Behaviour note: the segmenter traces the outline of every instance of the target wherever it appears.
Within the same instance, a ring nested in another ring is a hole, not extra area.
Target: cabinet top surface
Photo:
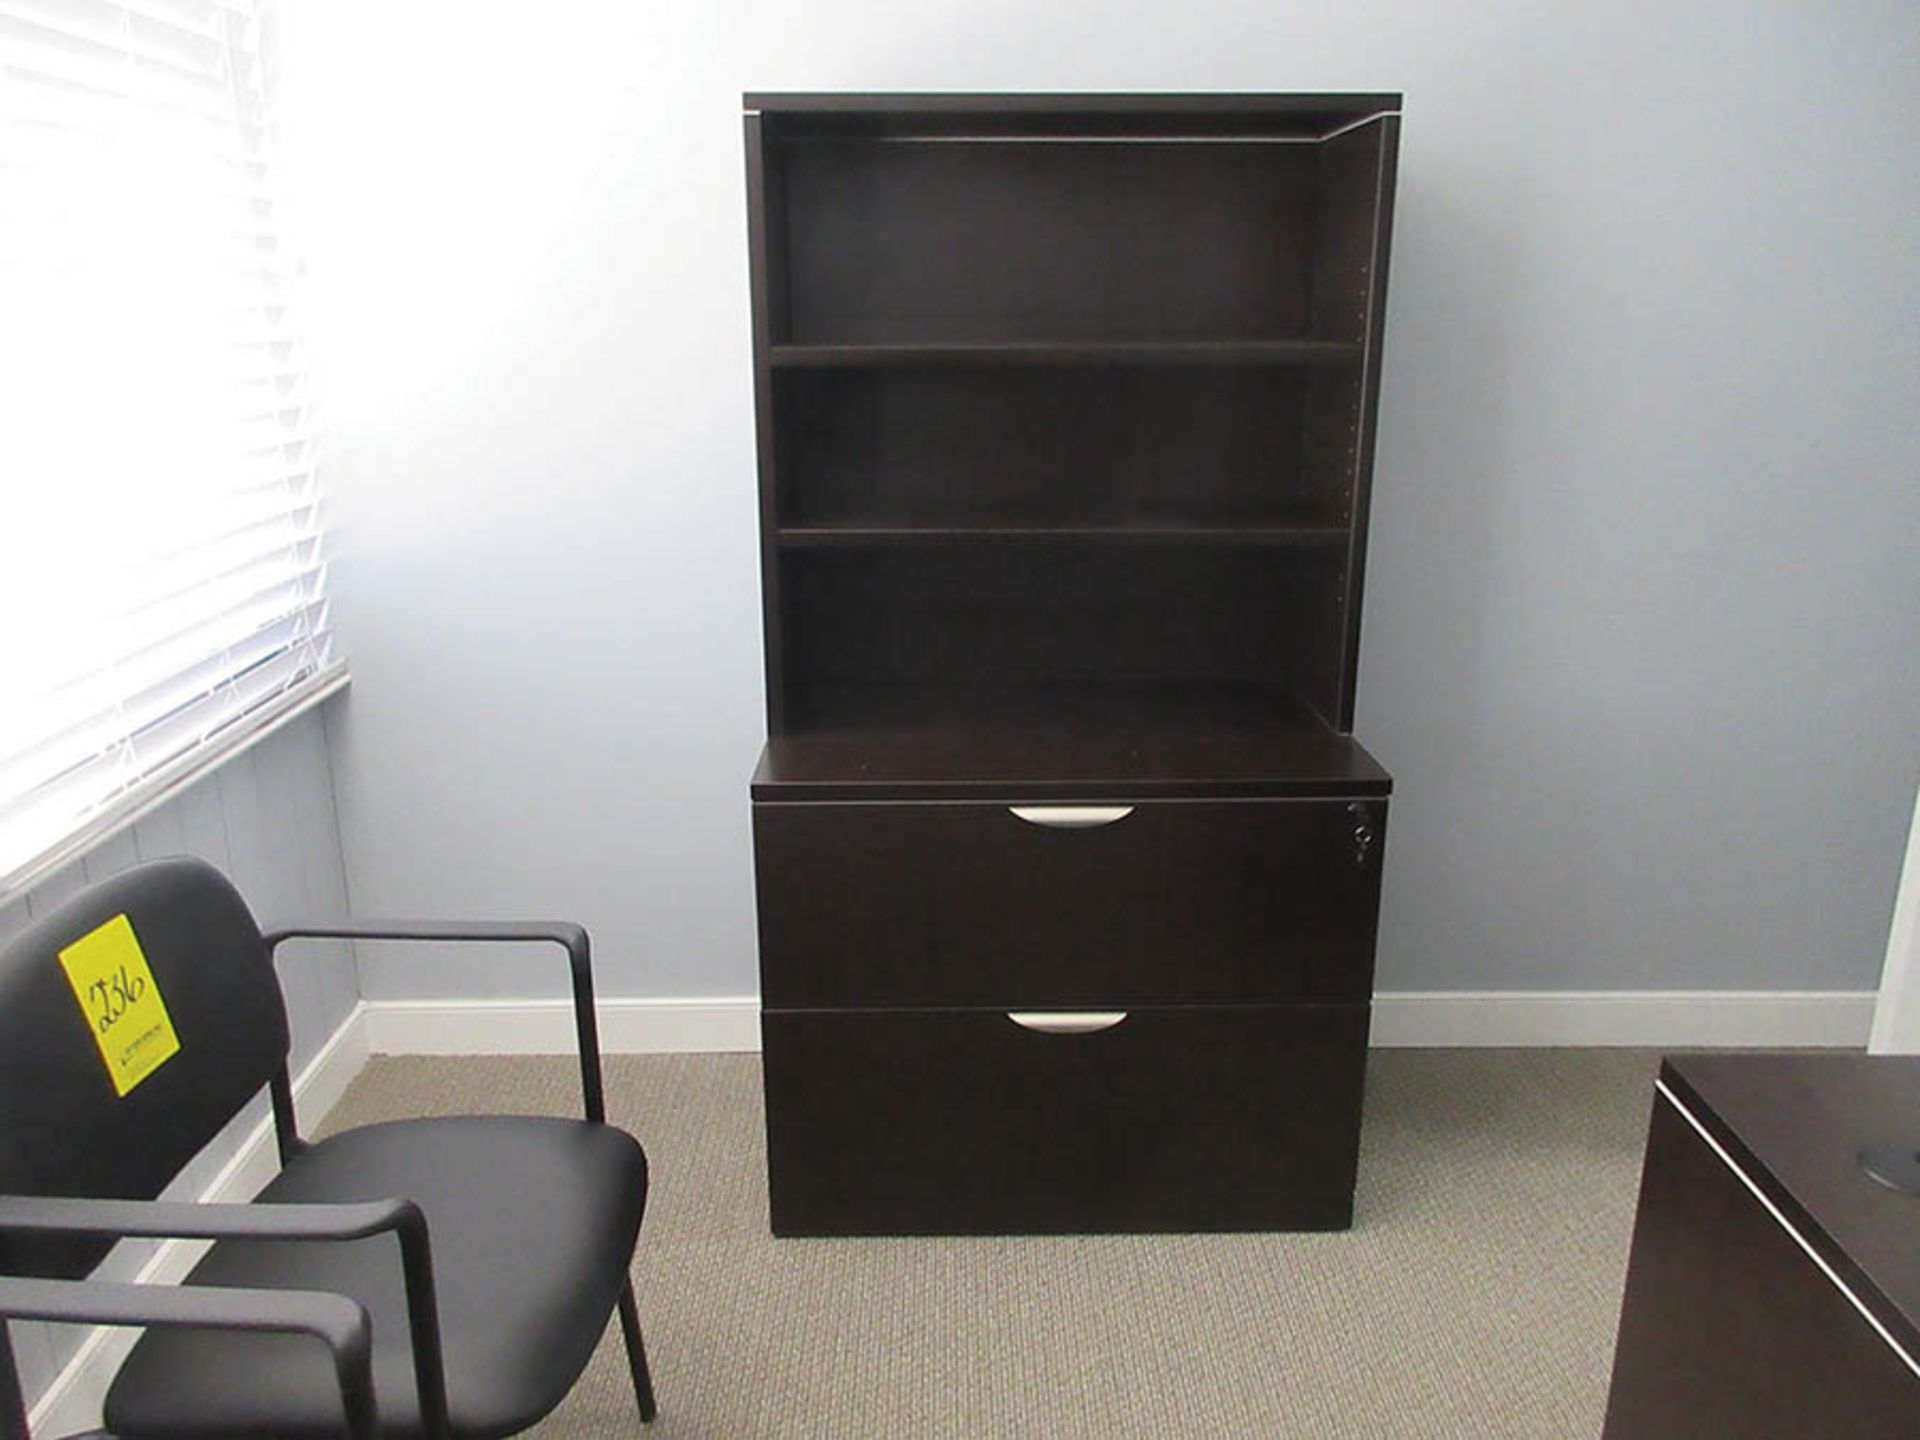
[[[811,692],[794,727],[768,741],[752,783],[757,800],[1110,799],[1384,796],[1392,789],[1388,773],[1352,737],[1319,727],[1289,702],[1259,693],[1141,692],[1102,688],[1014,691],[992,696],[864,688]]]
[[[849,92],[747,92],[743,97],[744,109],[763,111],[824,112],[927,112],[990,113],[1020,111],[1068,113],[1143,112],[1288,112],[1313,111],[1364,114],[1401,108],[1402,96],[1399,92],[1181,93],[1059,92],[1051,93],[936,92],[853,93]]]
[[[769,135],[796,138],[991,138],[1022,133],[1144,139],[1141,130],[1181,138],[1224,138],[1317,140],[1374,117],[1399,113],[1402,98],[1397,92],[1302,94],[1006,94],[942,93],[915,94],[749,93],[742,97],[746,116],[765,120]]]
[[[1870,1178],[1857,1163],[1862,1148],[1892,1143],[1920,1150],[1920,1057],[1871,1057],[1855,1054],[1693,1055],[1668,1059],[1661,1078],[1696,1118],[1916,1358],[1920,1358],[1920,1197],[1895,1192]]]

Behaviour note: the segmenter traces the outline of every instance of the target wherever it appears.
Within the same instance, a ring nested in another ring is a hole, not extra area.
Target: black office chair
[[[150,1323],[106,1396],[106,1426],[124,1440],[227,1436],[501,1437],[529,1428],[566,1397],[617,1307],[642,1421],[656,1409],[628,1271],[644,1207],[648,1165],[637,1141],[605,1121],[587,934],[575,924],[357,923],[288,927],[263,936],[236,890],[209,864],[183,858],[143,864],[90,888],[0,949],[0,1315]],[[571,960],[586,1120],[509,1116],[420,1119],[365,1126],[310,1144],[298,1137],[287,1068],[288,1024],[271,957],[279,944],[295,937],[555,941]],[[283,1169],[250,1204],[212,1205],[156,1201],[163,1186],[265,1086],[270,1092]],[[115,1239],[131,1236],[205,1238],[215,1243],[178,1291],[83,1281]],[[0,1426],[8,1440],[25,1440],[27,1424],[3,1324],[0,1328]],[[95,943],[103,935],[124,946],[117,917],[126,916],[138,956],[129,967]],[[149,997],[156,991],[173,1033],[165,1035]]]

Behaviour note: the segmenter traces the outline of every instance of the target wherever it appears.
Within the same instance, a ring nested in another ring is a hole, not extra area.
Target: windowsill
[[[248,751],[302,715],[349,687],[351,676],[343,660],[314,675],[230,727],[219,736],[140,782],[94,815],[59,842],[0,879],[0,906],[19,897],[54,873],[79,861],[90,851],[161,807],[235,757]]]

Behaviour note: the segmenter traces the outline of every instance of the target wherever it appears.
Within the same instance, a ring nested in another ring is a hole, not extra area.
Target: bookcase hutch
[[[772,1220],[778,1234],[1342,1228],[1351,1216],[1389,778],[1351,734],[1400,97],[1397,95],[746,96],[768,741],[752,785]]]

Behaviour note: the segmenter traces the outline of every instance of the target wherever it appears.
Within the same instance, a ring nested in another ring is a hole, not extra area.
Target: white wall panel
[[[1920,484],[1920,86],[1920,7],[1888,0],[1843,5],[1375,0],[1068,0],[912,5],[863,0],[646,5],[594,0],[531,21],[524,4],[293,0],[286,33],[287,138],[302,177],[339,538],[335,576],[358,683],[337,718],[335,758],[354,896],[367,911],[564,912],[593,927],[609,996],[742,994],[756,985],[746,785],[763,727],[740,92],[749,89],[1405,90],[1406,98],[1357,730],[1397,775],[1378,968],[1383,988],[1414,991],[1869,990],[1882,956],[1920,731]],[[560,994],[518,964],[399,969],[374,956],[363,975],[369,997]]]

